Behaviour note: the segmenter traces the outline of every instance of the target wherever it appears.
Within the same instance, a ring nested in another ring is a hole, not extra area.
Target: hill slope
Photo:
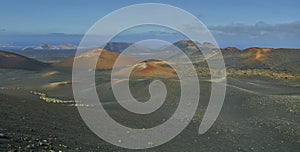
[[[279,71],[285,71],[295,73],[300,73],[300,50],[298,49],[287,49],[281,48],[277,49],[269,48],[247,48],[249,49],[241,50],[234,50],[226,49],[222,50],[223,56],[227,67],[229,67],[239,69],[269,69]]]
[[[124,75],[124,70],[126,71],[130,65],[134,65],[135,66],[132,72],[132,76],[137,77],[158,77],[165,78],[176,77],[175,71],[169,66],[168,67],[168,63],[158,61],[154,60],[150,61],[140,62],[136,64],[132,64],[137,62],[137,59],[133,57],[125,55],[121,55],[117,53],[105,50],[97,49],[89,51],[88,51],[79,55],[75,57],[80,63],[86,64],[85,68],[86,67],[90,67],[91,65],[91,60],[98,55],[99,52],[102,51],[100,57],[99,55],[98,61],[96,67],[96,69],[101,70],[108,70],[113,68],[115,62],[118,58],[122,58],[122,61],[115,65],[118,69],[117,75]],[[71,68],[73,65],[74,58],[71,58],[58,63],[53,64],[56,66]]]
[[[1,51],[0,52],[0,68],[10,68],[17,69],[34,70],[40,70],[49,67],[49,64],[45,63],[32,59],[28,58],[24,56],[9,52]]]
[[[114,65],[114,63],[118,57],[122,57],[123,58],[122,62],[118,65],[115,66],[120,67],[122,67],[127,65],[135,61],[136,61],[136,59],[132,57],[121,55],[117,53],[105,50],[99,49],[93,49],[95,50],[88,51],[79,55],[75,57],[76,59],[83,63],[89,64],[90,66],[90,61],[95,57],[101,52],[101,54],[98,59],[97,66],[96,64],[96,69],[111,69]],[[70,58],[68,59],[54,64],[55,66],[66,67],[72,67],[73,65],[74,58]]]

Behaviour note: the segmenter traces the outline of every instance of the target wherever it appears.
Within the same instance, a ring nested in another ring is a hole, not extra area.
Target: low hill
[[[11,68],[16,69],[33,70],[41,70],[50,66],[49,64],[45,63],[29,58],[28,58],[24,56],[9,52],[1,51],[0,52],[0,68]]]
[[[81,54],[75,57],[77,61],[78,59],[80,62],[90,64],[90,61],[95,57],[101,52],[101,54],[99,57],[96,67],[96,69],[111,69],[114,65],[114,63],[118,57],[122,57],[123,58],[122,62],[118,65],[115,66],[120,67],[126,66],[135,61],[136,61],[136,59],[132,57],[118,54],[118,53],[113,52],[102,49],[93,49],[95,50],[88,51]],[[72,67],[73,65],[74,58],[70,58],[68,59],[54,64],[55,66],[66,67]]]
[[[123,75],[124,74],[124,70],[128,70],[128,67],[133,64],[131,63],[136,63],[137,59],[133,57],[125,55],[121,55],[117,53],[105,50],[100,49],[96,49],[94,50],[88,51],[79,55],[75,57],[79,62],[83,63],[90,64],[89,60],[93,59],[96,55],[97,56],[100,51],[102,51],[97,63],[96,68],[96,69],[101,70],[107,70],[112,69],[117,58],[122,58],[122,61],[115,65],[118,69],[120,71],[115,74],[119,75]],[[175,71],[170,67],[167,63],[155,60],[151,61],[146,61],[133,65],[135,66],[132,72],[132,76],[137,77],[156,77],[165,78],[176,77]],[[53,64],[56,66],[63,67],[67,67],[71,68],[73,65],[74,58],[71,58],[64,61]],[[86,65],[86,67],[90,66],[92,65]]]
[[[300,73],[300,50],[298,49],[289,49],[281,48],[277,49],[271,48],[259,48],[255,47],[257,48],[249,48],[244,50],[228,49],[223,49],[222,51],[225,62],[227,67],[229,67],[239,69],[269,69],[279,71],[285,71],[295,73]]]

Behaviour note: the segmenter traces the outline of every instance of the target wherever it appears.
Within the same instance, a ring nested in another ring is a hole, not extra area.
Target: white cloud
[[[300,38],[300,21],[296,22],[287,23],[281,24],[277,24],[273,25],[265,23],[261,21],[260,21],[253,25],[237,24],[228,25],[214,26],[210,26],[209,28],[212,32],[213,33],[219,35],[233,36],[242,37],[251,37],[255,36],[257,37],[268,36],[272,36],[273,38],[287,36]]]

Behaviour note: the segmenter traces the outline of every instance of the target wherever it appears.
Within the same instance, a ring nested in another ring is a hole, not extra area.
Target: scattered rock
[[[0,138],[6,138],[5,134],[1,133],[0,134]]]
[[[148,145],[153,146],[155,144],[151,141],[148,141]]]

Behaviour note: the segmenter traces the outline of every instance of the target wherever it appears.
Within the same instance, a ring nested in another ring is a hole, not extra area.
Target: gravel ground
[[[295,152],[300,149],[300,92],[298,87],[292,87],[290,91],[288,86],[283,83],[274,81],[259,83],[260,81],[254,78],[246,79],[228,78],[229,82],[225,102],[220,115],[211,129],[203,135],[198,135],[197,132],[203,113],[206,107],[205,102],[200,102],[198,110],[190,125],[178,136],[169,142],[163,145],[142,151],[248,151],[278,151]],[[8,88],[0,91],[0,151],[133,151],[113,146],[100,139],[88,129],[80,117],[76,108],[67,104],[58,104],[43,102],[39,97],[29,93],[29,90],[23,89],[14,89]],[[176,104],[168,101],[167,107],[159,112],[152,115],[156,118],[150,122],[150,117],[140,118],[139,117],[127,118],[132,115],[125,112],[116,104],[112,104],[106,107],[107,110],[112,117],[125,123],[135,122],[137,126],[150,126],[161,123],[161,120],[165,119],[173,111]],[[209,98],[209,92],[202,91],[201,99],[205,101]],[[205,82],[201,86],[203,91],[209,89],[209,84]],[[280,93],[280,89],[285,90]]]

